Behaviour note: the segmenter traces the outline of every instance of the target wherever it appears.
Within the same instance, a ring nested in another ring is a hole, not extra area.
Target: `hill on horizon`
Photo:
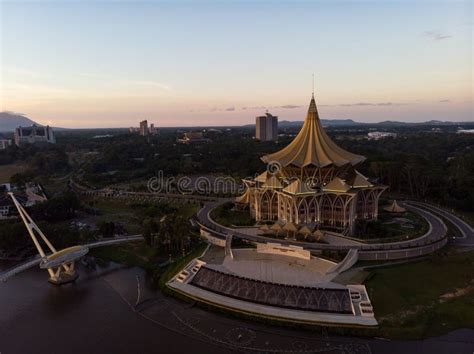
[[[5,111],[6,112],[0,112],[0,131],[5,132],[10,132],[14,131],[16,127],[23,126],[30,126],[34,124],[38,126],[42,126],[41,125],[23,115],[23,114]]]

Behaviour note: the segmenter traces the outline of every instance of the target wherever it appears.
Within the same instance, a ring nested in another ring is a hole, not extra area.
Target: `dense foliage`
[[[19,180],[44,175],[58,175],[73,171],[75,176],[81,176],[84,183],[97,187],[118,183],[128,184],[137,181],[143,181],[161,171],[165,176],[218,174],[233,176],[237,180],[263,171],[265,167],[259,158],[264,154],[273,152],[286,146],[297,132],[297,128],[289,129],[278,143],[261,143],[253,139],[253,130],[248,128],[233,128],[206,132],[205,136],[212,141],[208,143],[192,145],[177,144],[175,140],[183,134],[175,129],[161,129],[159,135],[147,138],[121,131],[113,131],[113,137],[93,138],[97,134],[105,133],[100,131],[70,131],[58,132],[56,146],[27,146],[20,148],[12,147],[0,153],[0,165],[14,162],[23,161],[28,165],[28,171],[13,178]],[[389,192],[393,195],[430,200],[450,207],[471,211],[474,204],[474,136],[456,134],[451,126],[443,128],[441,133],[429,126],[391,127],[390,131],[398,132],[398,137],[375,141],[364,139],[373,126],[365,126],[328,128],[328,132],[338,144],[350,151],[364,155],[368,160],[358,168],[367,176],[377,178],[380,183],[390,186]]]

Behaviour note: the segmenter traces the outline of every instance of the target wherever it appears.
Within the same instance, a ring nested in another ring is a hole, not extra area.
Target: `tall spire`
[[[307,118],[311,119],[311,118],[315,119],[319,119],[319,115],[317,109],[316,102],[315,104],[314,92],[313,94],[310,103],[308,111],[308,115]]]
[[[313,93],[306,118],[300,131],[293,141],[283,149],[272,154],[266,155],[261,158],[264,162],[269,163],[273,161],[277,161],[284,167],[291,165],[298,167],[304,167],[312,165],[320,168],[331,165],[340,166],[347,164],[355,165],[365,160],[365,157],[351,153],[343,149],[334,143],[330,137],[326,134],[320,121],[318,112]]]
[[[314,97],[314,72],[312,75],[312,96],[309,107],[308,112],[308,118],[318,119],[319,118],[317,108]],[[309,114],[309,113],[314,113],[310,115]]]

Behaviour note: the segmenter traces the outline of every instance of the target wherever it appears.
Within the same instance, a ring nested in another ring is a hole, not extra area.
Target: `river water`
[[[309,332],[271,327],[216,314],[164,296],[148,287],[143,269],[135,268],[124,268],[114,263],[92,271],[79,267],[80,278],[74,283],[61,286],[53,286],[47,282],[47,272],[35,268],[15,276],[5,283],[0,283],[0,354],[69,353],[98,353],[102,354],[139,353],[208,353],[248,352],[252,349],[262,352],[270,352],[371,353],[431,353],[470,354],[474,353],[474,330],[460,330],[445,336],[421,341],[391,341],[336,337],[329,338]],[[0,263],[0,270],[8,266]]]
[[[156,325],[134,313],[114,289],[95,272],[91,275],[83,274],[75,283],[59,287],[50,285],[47,281],[47,275],[45,271],[35,268],[10,279],[7,283],[0,283],[0,354],[71,353],[186,353],[192,348],[203,353],[222,353],[226,351],[212,345],[186,338],[179,334]],[[113,271],[113,267],[102,270],[102,274]],[[114,271],[119,274],[121,270]]]

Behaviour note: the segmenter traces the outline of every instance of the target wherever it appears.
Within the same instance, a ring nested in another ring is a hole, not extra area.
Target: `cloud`
[[[226,108],[225,111],[235,111],[235,107],[228,107],[230,108]]]
[[[359,103],[343,104],[338,104],[343,107],[362,106],[372,106],[376,105],[372,103],[360,102]]]
[[[250,107],[242,107],[242,110],[263,110],[267,108],[266,106],[254,106]]]
[[[348,107],[367,106],[397,106],[408,105],[408,103],[398,102],[383,102],[375,103],[363,102],[359,102],[357,103],[343,104],[339,104],[338,106],[344,107]]]
[[[427,31],[423,32],[423,36],[432,40],[436,40],[436,41],[452,38],[452,35],[447,34],[436,30],[430,30],[432,31]]]
[[[289,105],[278,106],[273,108],[293,109],[300,108],[303,106],[299,105],[295,105],[287,104]]]
[[[438,103],[451,103],[451,100],[447,99],[442,99],[444,100],[439,100]]]

